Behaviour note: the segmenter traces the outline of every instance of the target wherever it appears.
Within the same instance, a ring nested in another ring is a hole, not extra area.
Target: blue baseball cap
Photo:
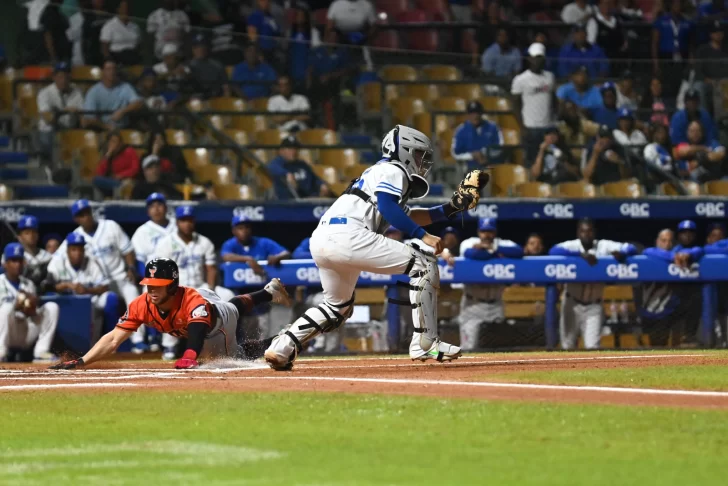
[[[196,217],[195,216],[195,212],[193,206],[184,205],[182,206],[178,206],[175,211],[176,219],[192,218]]]
[[[496,220],[495,218],[482,218],[479,220],[478,229],[480,231],[497,231]]]
[[[460,238],[460,233],[455,227],[449,226],[448,225],[441,233],[441,237],[443,237],[447,234],[453,234],[457,237]]]
[[[31,229],[38,229],[38,219],[34,216],[24,216],[18,221],[17,228],[18,230]]]
[[[71,211],[73,218],[80,212],[91,208],[90,202],[86,199],[80,199],[75,201],[71,207]]]
[[[239,215],[234,215],[231,222],[231,226],[236,226],[240,224],[248,224],[250,223],[250,219],[244,214],[237,214]]]
[[[618,119],[623,119],[625,118],[634,119],[634,115],[633,111],[628,108],[621,108],[618,112]]]
[[[67,235],[66,240],[67,245],[84,245],[86,244],[85,239],[83,235],[79,233],[72,232]]]
[[[687,230],[692,231],[696,231],[697,228],[696,223],[690,220],[685,220],[681,222],[680,222],[677,227],[678,231],[685,231]]]
[[[608,90],[612,90],[616,93],[617,88],[616,87],[615,83],[610,81],[606,81],[608,82],[603,83],[601,87],[600,88],[600,92],[603,92]]]
[[[63,72],[70,73],[71,71],[71,66],[66,62],[60,62],[54,65],[54,73]]]
[[[151,194],[146,198],[146,205],[148,206],[153,203],[156,202],[160,202],[166,205],[166,200],[165,196],[161,193],[157,192],[155,192]]]
[[[24,258],[24,250],[23,246],[19,243],[8,243],[4,249],[3,255],[6,260],[15,259],[20,259]]]

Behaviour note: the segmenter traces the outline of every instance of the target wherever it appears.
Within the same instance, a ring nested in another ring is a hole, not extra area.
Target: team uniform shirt
[[[190,27],[190,19],[184,11],[176,9],[171,11],[160,8],[150,14],[147,21],[147,33],[155,35],[155,54],[158,58],[162,59],[162,50],[165,44],[172,44],[181,47],[185,33],[189,31]]]
[[[174,232],[163,237],[159,240],[154,252],[154,258],[169,258],[178,263],[180,284],[194,288],[206,286],[205,266],[216,265],[216,258],[214,245],[208,238],[195,232],[190,242],[186,243],[179,237],[178,233]]]
[[[31,280],[21,276],[17,285],[7,279],[6,274],[0,274],[0,304],[6,304],[10,303],[14,305],[18,298],[18,294],[22,292],[22,293],[30,295],[37,295],[36,287]],[[25,320],[26,316],[22,312],[16,311],[15,313],[16,319],[20,318]]]
[[[118,321],[117,327],[129,332],[134,332],[142,325],[151,327],[161,332],[170,334],[177,337],[187,337],[187,327],[194,322],[201,322],[213,329],[213,317],[214,313],[212,305],[206,300],[193,288],[180,286],[175,296],[172,308],[166,315],[162,315],[156,305],[151,302],[146,292],[132,301],[126,312]]]
[[[102,286],[107,286],[111,284],[109,277],[105,275],[96,259],[85,257],[81,265],[77,268],[73,266],[68,258],[67,254],[64,254],[58,258],[55,258],[48,267],[48,272],[56,283],[70,282],[82,285],[87,288],[92,288]]]
[[[238,84],[243,94],[246,99],[252,99],[269,96],[270,90],[269,86],[263,83],[257,83],[260,81],[270,81],[271,83],[277,80],[277,75],[274,69],[268,63],[259,63],[255,66],[251,68],[247,63],[243,62],[236,65],[231,76],[232,81]],[[245,84],[249,81],[255,81],[255,84]]]
[[[460,255],[467,259],[476,260],[484,260],[492,258],[497,258],[500,253],[505,257],[523,257],[523,252],[522,247],[513,241],[496,237],[493,242],[492,248],[488,250],[477,250],[472,248],[481,241],[480,237],[472,237],[463,241],[460,246]],[[468,298],[476,301],[494,303],[501,300],[505,285],[473,285],[469,284],[464,286],[464,295]]]
[[[141,262],[145,264],[150,260],[154,254],[156,246],[160,239],[172,233],[176,230],[176,219],[170,218],[166,227],[159,225],[151,220],[146,222],[136,230],[131,239],[137,261]]]
[[[104,274],[115,281],[126,280],[126,264],[123,257],[134,251],[130,239],[119,225],[115,221],[103,219],[97,222],[98,226],[94,234],[89,234],[80,226],[72,232],[83,235],[86,242],[85,249],[86,255],[93,257],[100,265]],[[65,240],[53,256],[53,260],[67,254],[67,244]]]
[[[109,42],[109,50],[113,53],[128,50],[132,50],[136,48],[139,42],[141,35],[139,27],[134,22],[130,21],[125,24],[117,17],[114,17],[103,25],[100,35],[100,42]]]
[[[293,94],[288,98],[279,94],[269,98],[267,106],[267,110],[272,113],[306,112],[310,110],[310,105],[307,97],[299,94]],[[296,120],[289,120],[278,127],[281,131],[303,130],[308,127],[304,122]]]
[[[79,110],[83,109],[84,99],[83,94],[72,85],[67,92],[62,94],[54,82],[39,91],[37,97],[37,107],[39,113],[62,111],[71,108],[75,108]],[[58,126],[66,128],[75,128],[77,115],[67,114],[58,117]],[[39,117],[38,127],[40,131],[48,132],[53,129],[52,124],[45,121],[44,117]]]
[[[481,151],[487,148],[486,154],[490,163],[497,161],[502,153],[498,147],[504,146],[504,139],[501,131],[496,124],[484,119],[477,127],[467,120],[457,127],[453,136],[451,151],[452,156],[457,160],[465,161],[469,161],[473,160],[472,152]]]
[[[288,251],[278,243],[271,239],[263,237],[252,237],[250,242],[246,246],[233,237],[224,242],[221,248],[221,255],[233,254],[253,257],[256,261],[265,260],[270,256],[276,255]]]
[[[552,94],[554,90],[555,80],[553,73],[546,71],[539,73],[535,73],[529,69],[520,74],[513,79],[511,90],[512,95],[522,96],[522,116],[525,127],[530,128],[545,128],[551,125],[552,121]]]

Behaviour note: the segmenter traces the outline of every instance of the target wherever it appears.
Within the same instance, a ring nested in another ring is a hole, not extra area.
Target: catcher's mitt
[[[457,212],[475,208],[479,201],[480,195],[480,191],[486,186],[489,181],[490,177],[488,173],[481,170],[476,169],[467,173],[452,196],[450,204],[454,209]]]

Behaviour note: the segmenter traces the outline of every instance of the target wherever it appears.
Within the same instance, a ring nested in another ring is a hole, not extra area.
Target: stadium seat
[[[433,115],[427,112],[423,113],[414,114],[412,126],[416,129],[424,133],[432,139],[434,138],[432,132],[432,125]],[[457,125],[456,120],[454,117],[446,115],[439,115],[434,116],[435,124],[435,134],[439,134]]]
[[[700,185],[693,181],[681,181],[683,186],[686,191],[688,196],[698,196],[702,194],[702,190]],[[670,196],[678,196],[680,195],[674,186],[668,182],[663,182],[660,186],[660,192],[665,195]]]
[[[491,167],[491,195],[496,196],[508,196],[510,189],[514,186],[527,182],[528,177],[527,172],[522,166],[513,164],[501,164]]]
[[[407,65],[385,65],[378,72],[381,79],[385,81],[417,81],[417,73],[414,67]]]
[[[481,98],[483,95],[483,91],[481,86],[477,84],[454,84],[448,86],[447,90],[450,96],[453,96],[463,98],[468,101]]]
[[[147,66],[141,65],[130,65],[132,66],[127,66],[123,68],[123,69],[127,76],[127,80],[133,84],[141,77],[146,67]]]
[[[256,98],[247,101],[247,110],[254,112],[268,112],[268,97],[259,97],[261,98]]]
[[[92,158],[95,163],[99,158],[99,145],[96,133],[90,130],[85,130],[79,129],[77,130],[64,130],[58,132],[61,159],[67,166],[75,159],[83,160]]]
[[[637,198],[645,196],[645,189],[633,179],[615,182],[603,184],[601,188],[603,195],[608,197],[623,198]]]
[[[279,146],[282,141],[284,137],[284,132],[277,129],[266,129],[252,134],[255,144],[264,145]]]
[[[128,145],[140,146],[144,144],[144,135],[140,131],[129,129],[123,129],[119,131],[119,132],[124,143]]]
[[[230,184],[233,182],[233,176],[229,168],[218,164],[209,164],[205,165],[202,165],[195,168],[191,168],[195,174],[197,180],[206,183],[211,182],[214,186]]]
[[[343,171],[342,179],[347,180],[352,180],[359,177],[361,174],[371,166],[367,164],[354,164],[356,165],[345,167]]]
[[[218,115],[211,115],[206,117],[207,121],[217,130],[221,130],[220,131],[224,130],[225,126],[224,120],[222,116]]]
[[[303,145],[326,145],[330,146],[338,144],[338,137],[335,131],[327,129],[307,129],[299,132],[296,135],[299,141]]]
[[[388,16],[388,20],[393,21],[398,18],[399,15],[409,10],[409,0],[377,0],[373,3],[375,3],[376,10],[385,12]]]
[[[194,98],[192,99],[191,99],[187,102],[186,106],[189,111],[196,112],[202,111],[205,107],[204,103],[200,99]]]
[[[168,144],[177,146],[189,144],[189,138],[184,130],[170,129],[165,129],[165,137]]]
[[[440,95],[438,86],[434,84],[409,84],[400,86],[400,92],[403,97],[419,98],[428,103],[438,99]]]
[[[458,67],[447,65],[428,65],[420,69],[423,78],[432,81],[457,81],[462,79],[462,73]]]
[[[101,68],[96,66],[79,65],[71,67],[71,76],[72,80],[87,81],[97,81],[101,79]]]
[[[517,185],[512,192],[514,196],[524,197],[547,198],[552,196],[552,187],[548,184],[537,182],[528,182]]]
[[[191,171],[196,172],[203,166],[211,164],[211,158],[210,153],[207,149],[203,148],[192,148],[190,149],[183,149],[183,155]]]
[[[448,96],[435,99],[432,103],[432,111],[449,111],[466,112],[467,104],[466,100],[459,97]]]
[[[23,66],[23,78],[29,80],[45,80],[51,77],[54,69],[50,66],[34,65]]]
[[[520,131],[515,129],[503,129],[501,131],[503,136],[504,144],[507,146],[520,146],[521,142],[520,135]],[[523,165],[524,156],[524,152],[522,148],[518,147],[512,149],[512,162],[519,165]]]
[[[238,129],[227,129],[223,131],[223,132],[234,141],[238,145],[244,146],[249,144],[250,136],[246,131]]]
[[[717,180],[715,181],[710,181],[706,183],[706,190],[708,194],[713,195],[720,195],[724,196],[728,195],[728,181],[724,180]]]
[[[389,49],[400,49],[400,39],[399,35],[397,31],[391,30],[379,30],[375,35],[371,43],[372,46],[376,48]]]
[[[364,83],[357,87],[357,97],[361,102],[360,111],[360,115],[371,115],[380,113],[381,109],[381,90],[382,84],[378,82],[367,82],[369,83]]]
[[[434,52],[438,51],[439,45],[439,38],[438,31],[434,29],[428,29],[426,30],[416,30],[407,32],[406,37],[407,45],[408,49],[419,51]]]
[[[415,0],[415,6],[426,13],[430,20],[435,21],[450,22],[451,18],[450,10],[446,0]]]
[[[0,184],[0,201],[9,201],[13,199],[13,193],[12,189],[4,184]]]
[[[229,112],[227,111],[237,112],[246,111],[246,104],[243,99],[234,97],[214,97],[206,101],[211,111]]]
[[[455,163],[455,160],[451,153],[454,129],[447,129],[439,133],[437,137],[437,144],[440,152],[440,156],[445,163]]]
[[[335,184],[339,182],[339,175],[336,169],[332,167],[317,164],[312,166],[314,173],[324,182],[328,185]]]
[[[13,82],[16,77],[16,71],[12,68],[7,68],[0,76],[0,111],[6,112],[12,110],[14,97],[13,92]]]
[[[392,115],[392,125],[401,124],[410,124],[414,114],[425,112],[425,104],[421,99],[415,98],[402,97],[402,98],[395,99],[390,102],[390,106]]]
[[[16,95],[21,116],[21,123],[24,129],[28,129],[34,125],[37,121],[38,116],[37,97],[37,85],[30,83],[19,83],[17,87]]]
[[[502,297],[504,308],[505,317],[509,319],[530,319],[543,313],[543,307],[538,305],[545,302],[545,287],[510,286],[505,288]]]
[[[251,134],[267,129],[267,121],[264,115],[234,115],[231,120],[231,128],[242,130]]]
[[[561,183],[556,186],[556,192],[558,196],[573,198],[592,198],[596,197],[596,190],[595,186],[584,181],[579,181],[575,182],[567,182]]]
[[[305,162],[310,165],[314,165],[316,163],[313,151],[309,149],[300,149],[298,152],[298,159],[299,159]]]
[[[520,126],[515,115],[509,113],[509,114],[496,115],[494,120],[497,125],[503,130],[512,130],[520,133]]]
[[[216,197],[220,200],[249,200],[254,198],[254,192],[248,185],[232,184],[222,184],[214,186],[214,190]]]
[[[320,163],[324,165],[333,167],[339,170],[356,165],[358,162],[358,155],[356,151],[352,149],[326,149],[320,151]]]
[[[334,184],[330,184],[329,187],[333,193],[337,196],[341,195],[347,188],[349,186],[349,182],[339,182]]]

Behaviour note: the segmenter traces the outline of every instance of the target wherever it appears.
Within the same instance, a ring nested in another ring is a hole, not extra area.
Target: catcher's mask
[[[177,264],[173,260],[165,258],[157,258],[148,262],[145,267],[145,273],[144,278],[140,281],[140,285],[159,286],[166,286],[168,296],[175,295],[179,286],[179,272]]]
[[[433,151],[430,139],[426,135],[419,131],[403,125],[397,125],[389,132],[385,136],[382,142],[382,155],[404,169],[411,183],[411,198],[416,199],[426,196],[429,191],[429,183],[425,180],[433,165]]]

